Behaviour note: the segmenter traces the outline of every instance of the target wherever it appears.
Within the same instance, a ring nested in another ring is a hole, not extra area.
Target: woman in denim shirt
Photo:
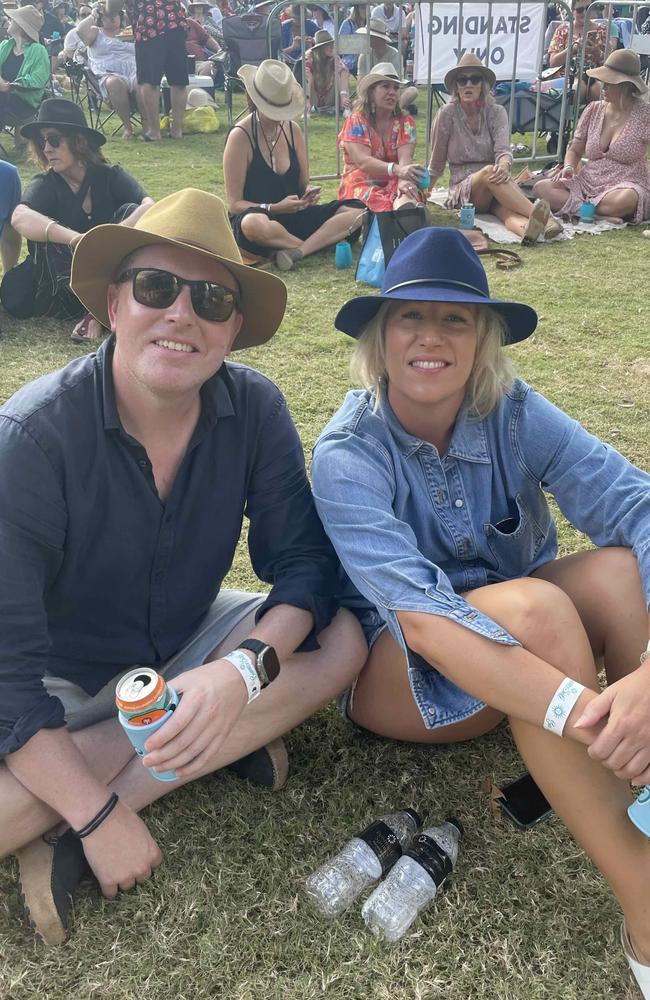
[[[487,733],[507,714],[520,752],[550,803],[608,880],[624,911],[624,947],[635,973],[650,999],[650,845],[625,814],[632,799],[628,782],[650,783],[650,660],[643,662],[650,632],[650,478],[513,375],[501,345],[526,339],[536,327],[537,315],[526,305],[491,300],[484,270],[472,247],[457,230],[425,228],[405,239],[388,264],[381,295],[353,298],[338,313],[335,326],[356,338],[356,367],[368,389],[351,392],[316,444],[312,473],[317,508],[349,579],[344,603],[357,611],[370,645],[368,660],[345,704],[349,719],[387,738],[433,744],[464,740]],[[600,547],[557,560],[556,529],[544,493],[551,493],[569,521]],[[603,657],[609,686],[599,695],[596,662]]]

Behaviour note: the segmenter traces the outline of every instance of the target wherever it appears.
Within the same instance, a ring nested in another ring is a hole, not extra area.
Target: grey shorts
[[[263,603],[267,595],[233,590],[224,590],[219,593],[199,627],[178,652],[158,668],[158,672],[168,679],[173,678],[187,670],[203,664],[212,651],[227,639],[240,622]],[[95,695],[91,695],[69,680],[49,674],[44,676],[44,685],[49,694],[58,697],[64,706],[67,726],[70,731],[82,729],[116,715],[115,698],[115,688],[118,678],[132,668],[127,667],[112,679]]]

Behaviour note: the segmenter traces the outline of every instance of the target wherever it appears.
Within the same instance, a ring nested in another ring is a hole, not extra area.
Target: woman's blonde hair
[[[502,349],[507,337],[507,326],[502,316],[489,306],[476,305],[477,348],[473,366],[466,388],[465,401],[478,418],[484,418],[497,406],[503,395],[512,384],[514,376],[510,361]],[[406,304],[392,300],[383,302],[375,316],[366,324],[356,342],[351,363],[351,371],[353,378],[375,393],[378,405],[381,393],[387,383],[387,375],[385,353],[385,329],[391,307]]]
[[[484,77],[481,84],[481,93],[478,100],[479,107],[485,107],[496,103],[495,99],[491,93],[491,88],[488,80]],[[456,82],[454,82],[452,88],[452,101],[459,102],[458,86]]]

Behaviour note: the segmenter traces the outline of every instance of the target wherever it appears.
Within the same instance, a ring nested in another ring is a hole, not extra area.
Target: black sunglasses
[[[152,268],[132,268],[125,271],[116,279],[116,283],[124,283],[132,279],[132,294],[137,303],[151,308],[162,309],[170,307],[176,299],[185,285],[190,287],[191,303],[196,314],[201,318],[211,322],[226,322],[239,304],[239,296],[235,291],[216,282],[204,280],[188,280],[162,269]]]
[[[43,135],[39,135],[35,140],[36,145],[41,151],[45,151],[46,144],[49,144],[53,149],[57,149],[60,147],[61,143],[65,141],[66,137],[60,134],[54,133],[55,134]]]
[[[472,75],[470,76],[457,76],[457,84],[461,86],[465,86],[469,83],[476,85],[482,82],[482,75]]]
[[[586,5],[584,6],[576,6],[574,9],[574,13],[585,13],[588,8]]]

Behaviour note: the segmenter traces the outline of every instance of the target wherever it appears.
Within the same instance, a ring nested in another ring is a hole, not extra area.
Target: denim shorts
[[[471,717],[486,707],[485,703],[466,692],[444,676],[418,654],[407,648],[406,663],[411,691],[425,727],[430,730],[448,726]],[[351,609],[356,615],[364,632],[370,651],[381,634],[388,626],[376,609]],[[353,701],[356,681],[337,698],[337,705],[346,721],[351,722],[348,710]]]
[[[214,649],[224,642],[242,620],[261,605],[266,598],[265,594],[251,593],[234,590],[224,590],[219,593],[202,622],[183,647],[161,666],[157,667],[158,672],[166,678],[171,679],[188,670],[203,664]],[[131,668],[127,667],[111,680],[94,696],[87,693],[80,687],[69,680],[47,673],[43,680],[47,692],[61,700],[65,710],[67,728],[71,731],[82,729],[116,715],[115,690],[117,680],[130,669],[139,665],[134,663]]]

